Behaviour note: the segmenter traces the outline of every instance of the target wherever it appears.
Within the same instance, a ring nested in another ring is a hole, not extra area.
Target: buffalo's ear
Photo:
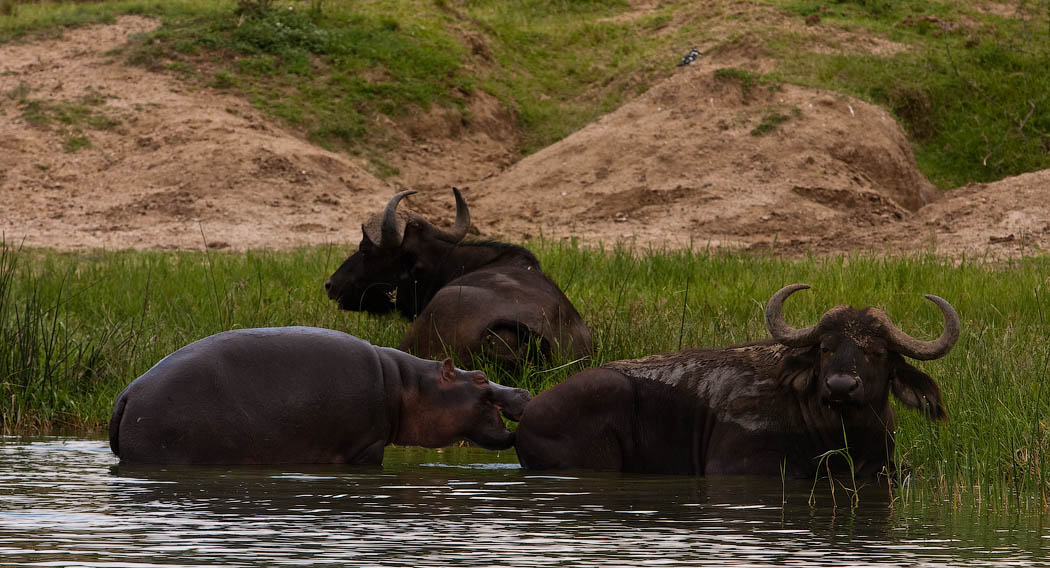
[[[891,387],[894,394],[904,405],[920,410],[932,421],[942,421],[947,419],[947,414],[943,404],[939,388],[935,381],[928,375],[910,364],[898,353],[891,353],[889,362]]]
[[[802,392],[808,390],[814,382],[814,378],[817,374],[817,353],[818,345],[805,350],[789,349],[783,357],[779,375],[779,381],[781,385],[789,386],[797,391]]]
[[[359,249],[369,247],[375,247],[375,245],[370,238],[364,224],[361,225],[362,235],[362,240],[359,246]]]
[[[456,379],[455,368],[451,359],[447,358],[443,361],[440,379],[441,383],[453,383]]]

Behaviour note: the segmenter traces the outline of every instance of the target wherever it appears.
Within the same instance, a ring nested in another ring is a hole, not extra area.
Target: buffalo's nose
[[[324,282],[324,289],[327,291],[325,292],[330,291],[331,287],[331,280],[329,279]]]
[[[834,374],[827,378],[826,385],[830,394],[835,398],[849,396],[859,385],[859,380],[851,375],[845,374]]]

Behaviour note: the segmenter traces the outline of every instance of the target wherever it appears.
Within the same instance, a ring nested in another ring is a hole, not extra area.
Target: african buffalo
[[[773,340],[720,349],[693,349],[617,362],[583,371],[535,397],[525,410],[517,430],[517,452],[522,466],[533,469],[575,468],[698,475],[751,474],[770,476],[810,477],[830,466],[835,474],[849,468],[836,450],[847,448],[857,477],[870,478],[892,469],[894,414],[888,399],[891,391],[904,405],[921,410],[933,421],[946,418],[938,386],[928,375],[906,362],[904,356],[927,361],[945,356],[957,341],[960,328],[959,316],[947,301],[932,295],[925,296],[939,306],[947,323],[940,337],[932,341],[918,341],[899,330],[881,309],[839,306],[827,311],[815,325],[800,330],[787,325],[781,315],[782,304],[790,294],[810,286],[796,283],[775,293],[767,305],[766,318]],[[835,459],[821,464],[823,454]]]
[[[529,397],[528,392],[491,383],[482,372],[457,370],[448,359],[443,362],[424,360],[390,348],[377,347],[343,332],[309,327],[284,327],[227,331],[196,341],[167,356],[133,382],[117,397],[109,428],[111,449],[125,463],[195,464],[253,464],[304,463],[381,464],[384,446],[390,443],[439,447],[463,438],[489,450],[512,447],[515,435],[505,428],[499,412],[516,421]]]
[[[400,201],[415,191],[400,192],[390,199],[382,216],[376,215],[362,228],[363,236],[357,252],[348,257],[324,284],[329,297],[343,309],[380,314],[396,309],[402,316],[414,320],[398,348],[422,357],[439,358],[450,352],[461,361],[469,361],[472,354],[489,357],[506,364],[514,364],[527,357],[550,359],[554,354],[582,358],[592,354],[591,333],[570,301],[550,278],[542,272],[535,256],[524,247],[498,242],[463,241],[470,226],[469,210],[459,190],[453,187],[457,208],[456,222],[447,233],[409,211],[401,220],[396,211]]]

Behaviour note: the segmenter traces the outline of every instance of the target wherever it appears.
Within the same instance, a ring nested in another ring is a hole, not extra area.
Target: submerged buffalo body
[[[358,250],[346,260],[325,283],[327,295],[343,309],[382,314],[396,309],[402,316],[414,320],[399,348],[424,358],[438,358],[450,353],[465,362],[474,354],[513,364],[525,358],[547,359],[556,354],[580,359],[592,353],[591,333],[568,298],[546,274],[533,254],[523,247],[504,243],[463,241],[470,225],[469,212],[460,192],[454,188],[458,218],[450,231],[442,231],[413,213],[405,213],[403,221],[396,212],[399,201],[414,191],[400,192],[390,200],[383,214],[362,227],[363,237]]]
[[[800,330],[787,326],[779,313],[785,297],[806,285],[792,285],[774,295],[767,308],[767,321],[774,340],[723,349],[694,349],[619,362],[579,373],[537,396],[526,409],[517,431],[517,450],[522,466],[535,469],[575,468],[703,475],[726,474],[809,477],[829,467],[834,473],[850,469],[840,450],[848,448],[854,475],[870,478],[892,468],[894,413],[888,401],[890,391],[906,406],[921,410],[933,421],[946,418],[938,386],[929,376],[905,361],[903,356],[926,360],[944,357],[958,339],[959,319],[951,305],[938,297],[926,296],[939,305],[946,319],[945,331],[934,341],[918,341],[901,332],[880,309],[839,306],[827,312],[816,325]]]
[[[229,330],[200,340],[175,351],[130,384],[116,399],[109,429],[111,449],[124,463],[215,464],[318,463],[381,464],[384,446],[391,443],[439,447],[464,438],[488,450],[512,447],[515,436],[505,428],[499,412],[516,421],[529,398],[527,392],[491,383],[481,372],[457,370],[450,362],[426,361],[393,349],[378,347],[342,332],[304,327]]]

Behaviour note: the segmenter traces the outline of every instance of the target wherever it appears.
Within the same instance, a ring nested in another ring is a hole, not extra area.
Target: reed
[[[577,307],[594,333],[596,352],[593,360],[552,367],[532,365],[511,373],[481,361],[463,364],[485,369],[494,380],[540,392],[584,366],[692,346],[716,347],[766,338],[762,309],[771,294],[785,284],[804,281],[814,287],[791,298],[784,312],[794,325],[808,325],[836,303],[884,307],[902,329],[920,338],[933,338],[941,330],[941,314],[922,294],[933,293],[948,299],[960,313],[964,327],[957,347],[942,360],[915,363],[940,383],[951,419],[934,426],[912,411],[900,410],[896,459],[910,467],[902,499],[946,499],[996,510],[1023,507],[1043,508],[1050,489],[1050,347],[1046,306],[1050,256],[998,263],[976,257],[947,261],[927,255],[883,259],[864,255],[791,259],[704,250],[639,250],[626,246],[540,241],[528,243]],[[340,329],[380,345],[396,346],[408,323],[392,315],[380,317],[340,311],[325,297],[321,284],[349,252],[345,247],[315,247],[289,251],[193,252],[136,251],[65,253],[8,246],[0,248],[0,407],[4,432],[29,433],[66,428],[99,429],[106,423],[115,394],[166,354],[194,340],[226,329],[263,326],[308,325]]]

